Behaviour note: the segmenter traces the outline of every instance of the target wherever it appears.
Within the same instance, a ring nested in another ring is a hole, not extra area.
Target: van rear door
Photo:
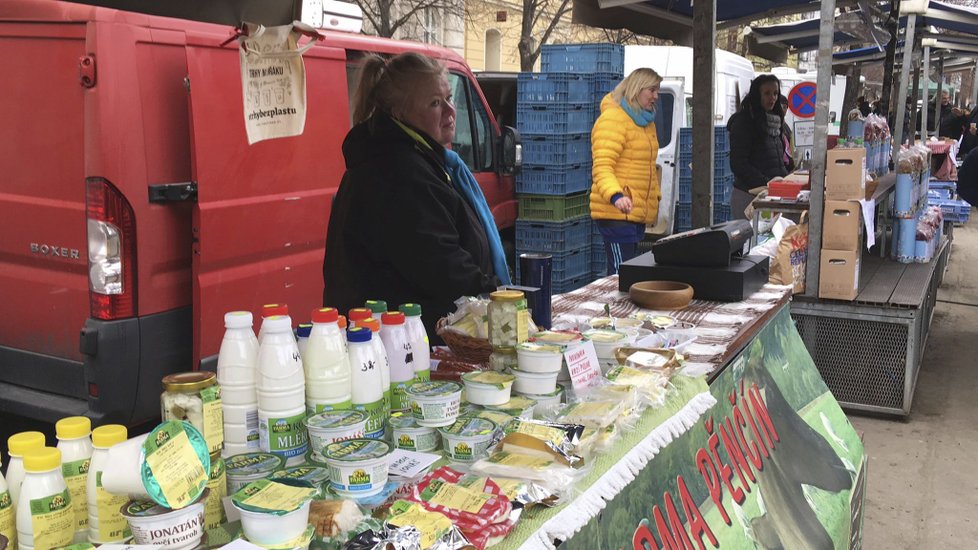
[[[322,268],[326,231],[332,201],[343,173],[341,146],[350,124],[344,50],[320,44],[304,53],[307,100],[305,131],[301,136],[263,141],[249,147],[245,133],[240,72],[236,43],[222,48],[218,46],[225,37],[188,34],[187,50],[193,146],[193,177],[199,193],[193,219],[193,274],[194,362],[210,369],[224,332],[223,313],[234,310],[251,310],[255,315],[257,328],[262,303],[288,303],[294,324],[308,321],[312,309],[322,305]],[[364,212],[363,223],[379,223]]]
[[[678,131],[683,124],[684,94],[684,84],[682,80],[667,79],[661,81],[655,120],[659,148],[656,162],[660,177],[660,188],[661,194],[657,222],[648,232],[658,235],[670,235],[673,230],[674,211],[677,200],[678,160]]]

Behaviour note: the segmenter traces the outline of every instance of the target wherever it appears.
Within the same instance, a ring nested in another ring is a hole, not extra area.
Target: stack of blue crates
[[[591,243],[593,230],[588,207],[591,178],[590,132],[594,120],[595,76],[613,73],[616,66],[620,81],[624,54],[623,46],[603,44],[581,45],[544,45],[541,54],[542,73],[520,73],[517,86],[517,127],[522,138],[523,164],[516,186],[519,210],[516,226],[517,253],[547,253],[553,256],[552,281],[554,293],[568,292],[592,281]]]
[[[723,126],[715,126],[714,131],[714,174],[713,197],[713,224],[731,220],[731,197],[733,188],[734,176],[730,166],[730,144],[728,130]],[[680,128],[677,165],[679,174],[674,222],[674,231],[680,232],[692,229],[691,211],[692,193],[692,128]]]

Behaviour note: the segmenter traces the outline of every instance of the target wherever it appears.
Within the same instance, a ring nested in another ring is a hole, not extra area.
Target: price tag
[[[579,346],[573,347],[565,352],[564,355],[569,371],[573,388],[577,390],[593,385],[600,379],[602,374],[599,361],[594,347],[593,342],[588,341]]]
[[[388,471],[390,475],[411,478],[419,476],[423,473],[435,462],[441,458],[439,455],[427,453],[409,451],[402,449],[396,449],[390,454]]]

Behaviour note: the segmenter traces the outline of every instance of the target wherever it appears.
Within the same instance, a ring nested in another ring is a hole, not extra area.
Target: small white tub
[[[419,425],[427,427],[441,427],[453,424],[457,419],[461,402],[462,386],[456,382],[434,381],[414,383],[407,388],[406,392],[414,418]]]
[[[563,354],[565,350],[563,346],[554,344],[534,342],[524,342],[517,346],[518,366],[519,370],[524,372],[547,373],[560,372],[564,358]]]
[[[451,461],[465,463],[472,463],[485,457],[497,427],[495,423],[486,419],[475,417],[461,418],[453,425],[439,429],[444,445],[445,454]]]
[[[591,330],[584,333],[584,336],[593,342],[598,359],[604,364],[610,362],[615,362],[614,350],[619,347],[628,345],[630,341],[629,335],[623,331],[601,330]]]
[[[250,482],[271,477],[274,472],[281,470],[285,467],[285,458],[273,454],[261,452],[254,452],[235,455],[227,458],[225,462],[228,490],[228,494],[233,494]]]
[[[516,417],[528,419],[532,418],[536,404],[535,400],[517,395],[514,395],[509,402],[496,406],[486,406],[485,409],[489,411],[495,411],[504,413],[512,417]]]
[[[557,380],[560,370],[548,373],[528,372],[520,370],[516,370],[512,372],[515,376],[514,389],[521,394],[548,394],[556,391]]]
[[[411,451],[424,452],[429,452],[437,450],[440,442],[439,434],[435,428],[419,426],[412,416],[392,416],[389,421],[391,429],[393,445],[397,448]]]
[[[383,441],[368,439],[356,439],[333,443],[327,446],[324,453],[330,473],[330,485],[341,496],[355,498],[371,496],[381,492],[388,480],[389,457],[391,450],[390,445]]]
[[[564,386],[558,385],[556,390],[548,394],[528,394],[518,393],[517,395],[536,401],[535,411],[538,415],[541,409],[547,408],[553,405],[558,405],[563,403],[564,395]]]
[[[241,525],[245,538],[256,545],[277,547],[300,537],[307,528],[308,523],[311,500],[307,500],[297,509],[281,515],[264,512],[251,511],[242,508],[232,501],[241,516]]]
[[[307,417],[303,422],[308,431],[310,448],[314,457],[319,461],[324,460],[323,451],[327,445],[339,441],[364,438],[368,415],[362,411],[356,410],[337,410],[324,412]]]
[[[205,489],[196,502],[184,508],[172,510],[151,501],[130,501],[119,510],[131,527],[135,544],[160,546],[173,550],[181,550],[193,548],[199,545],[205,530],[205,519],[204,506],[209,490]]]
[[[477,405],[499,405],[510,401],[512,386],[515,379],[513,375],[490,371],[463,373],[462,378],[465,388],[465,397],[468,402]]]

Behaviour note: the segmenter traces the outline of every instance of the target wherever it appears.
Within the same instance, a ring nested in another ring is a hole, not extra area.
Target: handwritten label
[[[589,341],[584,343],[580,346],[576,346],[566,351],[564,355],[570,374],[573,388],[576,390],[594,385],[601,377],[601,373],[600,364],[593,343]]]
[[[422,475],[432,464],[441,458],[438,454],[434,454],[410,451],[402,449],[396,449],[389,455],[389,465],[388,470],[390,475],[411,478]]]

